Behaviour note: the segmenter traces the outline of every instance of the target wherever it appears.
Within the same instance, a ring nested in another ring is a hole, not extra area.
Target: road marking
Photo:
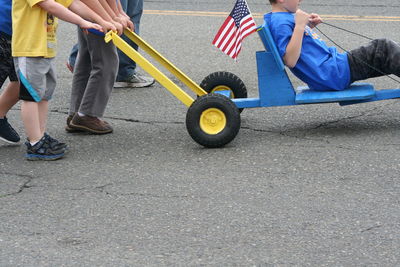
[[[144,10],[144,14],[159,15],[182,16],[189,16],[212,17],[226,17],[230,14],[227,12],[220,12],[198,11],[190,11],[168,10]],[[400,21],[400,16],[369,16],[335,15],[331,15],[327,14],[325,15],[319,15],[325,20],[334,20],[357,21],[376,21],[385,22]],[[253,18],[263,18],[264,14],[260,13],[253,13]]]

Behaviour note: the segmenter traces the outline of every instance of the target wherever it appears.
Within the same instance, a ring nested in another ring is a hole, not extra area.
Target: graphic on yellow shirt
[[[51,14],[47,14],[47,47],[50,49],[56,49],[56,34],[55,19],[53,15]]]
[[[55,56],[57,47],[56,30],[57,30],[58,20],[55,16],[49,14],[37,4],[44,0],[13,0],[12,18],[13,22],[12,56],[17,57],[41,57],[50,58]],[[71,4],[73,0],[54,0],[65,7],[67,7]]]

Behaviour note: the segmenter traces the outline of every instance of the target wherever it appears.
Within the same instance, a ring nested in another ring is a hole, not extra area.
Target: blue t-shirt
[[[0,0],[0,31],[5,33],[11,36],[12,34],[12,25],[11,12],[12,0]]]
[[[310,27],[306,26],[302,43],[302,47],[299,59],[294,67],[290,69],[294,75],[304,82],[313,90],[343,90],[350,86],[350,70],[347,55],[346,53],[338,53],[335,47],[328,47]],[[270,13],[264,15],[264,19],[270,30],[281,57],[283,58],[285,54],[287,46],[292,36],[295,25],[294,13],[282,12]]]

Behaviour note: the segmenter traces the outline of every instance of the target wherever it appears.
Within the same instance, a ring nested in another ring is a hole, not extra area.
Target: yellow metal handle
[[[193,103],[194,99],[191,97],[146,59],[128,44],[119,36],[115,32],[109,31],[105,36],[105,40],[107,43],[112,40],[115,45],[119,49],[139,65],[139,66],[153,77],[176,97],[188,107]],[[204,90],[187,76],[164,57],[142,39],[135,33],[126,28],[123,33],[144,51],[152,57],[189,88],[198,95],[204,95],[208,93]]]
[[[125,29],[124,32],[125,36],[126,36],[135,43],[148,54],[151,56],[177,78],[189,88],[199,96],[207,94],[207,92],[202,89],[198,84],[193,81],[186,75],[169,61],[159,53],[139,36],[135,33],[128,29]]]
[[[152,76],[162,85],[168,90],[176,97],[187,106],[189,106],[193,103],[194,99],[192,98],[178,86],[173,82],[153,65],[145,58],[141,55],[133,48],[128,44],[119,36],[113,32],[108,32],[106,36],[107,39],[112,40],[115,45],[124,53],[128,56],[134,61],[144,70]]]

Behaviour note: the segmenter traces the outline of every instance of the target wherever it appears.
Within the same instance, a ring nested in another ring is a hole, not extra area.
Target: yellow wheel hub
[[[204,111],[203,111],[200,117],[200,128],[206,133],[211,135],[215,135],[221,132],[226,126],[226,117],[224,113],[220,109],[214,108],[210,108]]]
[[[230,97],[231,99],[234,98],[234,95],[231,89],[227,86],[223,85],[218,85],[220,86],[217,86],[211,90],[211,93],[213,93],[217,91],[230,91]]]

